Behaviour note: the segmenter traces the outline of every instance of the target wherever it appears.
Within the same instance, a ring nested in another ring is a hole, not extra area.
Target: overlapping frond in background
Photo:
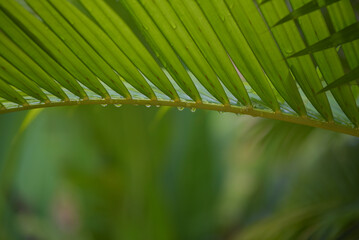
[[[359,26],[353,3],[348,0],[240,0],[207,1],[203,0],[159,0],[153,1],[115,0],[28,0],[24,1],[0,0],[0,113],[40,107],[85,104],[125,104],[166,105],[179,107],[200,108],[260,116],[329,129],[359,136],[358,86],[346,84],[358,78],[359,54]]]

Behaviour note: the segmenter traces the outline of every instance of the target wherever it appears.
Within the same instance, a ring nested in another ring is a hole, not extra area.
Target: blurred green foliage
[[[46,109],[39,113],[22,133],[18,131],[29,113],[23,112],[0,116],[0,166],[2,193],[0,239],[197,239],[356,239],[359,235],[359,189],[358,138],[306,127],[236,115],[202,111],[191,112],[187,110],[181,112],[171,108],[150,108],[131,106],[115,107],[88,106],[81,107]]]

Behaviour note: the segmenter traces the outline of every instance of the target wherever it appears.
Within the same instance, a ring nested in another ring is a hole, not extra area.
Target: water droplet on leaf
[[[184,109],[184,107],[178,107],[176,108],[180,111],[183,111]]]

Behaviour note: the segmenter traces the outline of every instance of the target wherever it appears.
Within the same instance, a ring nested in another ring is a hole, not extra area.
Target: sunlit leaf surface
[[[114,0],[24,0],[1,0],[0,8],[0,113],[43,107],[85,104],[135,104],[198,108],[258,116],[329,129],[359,136],[359,113],[357,104],[358,92],[357,86],[343,85],[358,76],[356,69],[359,65],[358,24],[352,4],[349,0],[272,0],[266,1],[240,0],[207,1],[197,0],[156,0],[152,1]],[[342,44],[342,53],[334,48]]]

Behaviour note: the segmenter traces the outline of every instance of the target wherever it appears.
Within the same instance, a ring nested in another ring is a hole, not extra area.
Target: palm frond
[[[294,10],[287,15],[287,16],[283,18],[275,24],[274,23],[273,27],[284,23],[288,21],[298,19],[298,18],[307,14],[321,9],[321,8],[329,6],[329,5],[339,1],[341,0],[326,0],[322,1],[316,0],[314,0],[307,3],[299,8]]]
[[[322,40],[318,41],[302,50],[288,57],[295,57],[302,56],[307,54],[325,50],[329,48],[337,47],[337,46],[359,39],[359,22],[357,22],[333,34]]]
[[[226,0],[220,1],[186,0],[155,1],[113,0],[26,0],[26,4],[12,0],[2,0],[0,7],[0,113],[43,107],[89,104],[126,104],[159,105],[217,110],[264,117],[324,128],[359,136],[359,113],[356,101],[358,97],[356,86],[337,84],[337,78],[342,84],[346,71],[352,80],[358,75],[355,70],[347,71],[343,62],[347,61],[352,70],[359,66],[359,45],[357,33],[353,30],[358,24],[350,0],[305,1],[301,0],[242,1]],[[342,44],[345,59],[334,49],[337,44]],[[328,16],[324,16],[320,9],[327,9]],[[330,33],[332,27],[336,32]]]
[[[348,83],[357,79],[359,75],[359,67],[356,67],[341,77],[337,79],[333,82],[329,84],[319,92],[324,92],[329,90],[340,86],[346,83]]]

